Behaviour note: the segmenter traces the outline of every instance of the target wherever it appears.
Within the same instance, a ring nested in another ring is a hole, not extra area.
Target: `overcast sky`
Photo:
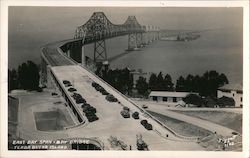
[[[242,33],[242,8],[185,8],[163,7],[152,8],[152,7],[145,8],[105,7],[100,8],[92,7],[23,7],[20,6],[16,7],[9,7],[9,67],[15,67],[28,59],[36,62],[40,57],[40,47],[45,44],[51,42],[66,39],[73,38],[76,27],[82,25],[87,22],[87,21],[94,12],[104,12],[108,19],[115,24],[123,24],[129,15],[135,15],[138,21],[142,25],[153,25],[158,26],[163,29],[175,29],[196,30],[224,28],[232,28],[231,30]]]
[[[28,24],[36,23],[41,20],[45,23],[61,24],[62,20],[68,21],[70,20],[74,23],[81,25],[87,21],[94,11],[103,11],[106,15],[112,22],[116,24],[123,24],[129,15],[135,15],[140,24],[145,25],[155,25],[160,27],[164,29],[204,29],[208,28],[229,27],[238,27],[242,25],[242,8],[172,8],[167,8],[163,7],[159,8],[123,8],[119,7],[113,8],[101,8],[67,7],[69,8],[61,7],[16,7],[11,9],[10,20],[13,20],[18,23],[22,21]]]

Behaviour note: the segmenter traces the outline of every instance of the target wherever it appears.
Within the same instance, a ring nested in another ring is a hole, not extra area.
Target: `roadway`
[[[67,80],[71,82],[73,86],[77,89],[77,93],[81,94],[86,100],[90,104],[97,109],[97,114],[99,120],[79,126],[75,128],[71,128],[63,131],[67,136],[67,138],[84,137],[98,137],[107,147],[109,144],[108,139],[111,135],[123,140],[127,144],[132,146],[132,149],[136,149],[136,134],[142,134],[143,139],[149,146],[149,150],[204,150],[197,143],[179,138],[173,133],[165,128],[156,121],[143,113],[134,103],[130,101],[116,90],[85,68],[80,66],[75,62],[64,55],[63,54],[59,47],[68,42],[75,41],[73,40],[67,40],[46,45],[43,49],[42,53],[47,61],[52,66],[51,68],[58,81],[62,83],[63,80]],[[100,85],[108,92],[116,97],[120,103],[111,103],[107,101],[103,95],[95,90],[90,84],[94,81]],[[136,120],[132,118],[126,119],[121,116],[120,111],[122,110],[123,104],[130,108],[132,112],[136,111],[139,112],[140,120]],[[147,119],[153,126],[154,130],[150,131],[146,130],[139,122],[143,119]],[[72,94],[66,90],[65,92],[70,96]],[[77,105],[78,106],[79,110],[81,105]],[[165,138],[167,134],[169,138]]]
[[[215,132],[220,135],[227,137],[232,135],[232,132],[237,132],[233,130],[224,126],[218,124],[202,119],[196,117],[192,117],[187,115],[172,111],[171,109],[175,109],[173,108],[167,108],[166,106],[152,103],[148,103],[147,106],[148,106],[148,110],[165,115],[172,118],[182,121],[198,126],[214,133]],[[144,104],[146,102],[141,103],[137,102],[140,104]],[[204,110],[203,107],[202,110]],[[179,107],[178,110],[180,109]],[[196,110],[198,110],[197,108]]]
[[[176,137],[170,132],[167,131],[163,128],[157,123],[150,119],[145,117],[135,106],[107,85],[101,81],[88,71],[77,65],[70,66],[57,66],[51,68],[54,73],[60,82],[67,80],[71,82],[73,86],[77,89],[77,93],[81,94],[85,98],[88,103],[97,109],[96,115],[100,118],[97,121],[75,128],[70,129],[66,131],[69,137],[97,137],[107,145],[109,144],[108,139],[111,136],[115,136],[123,141],[127,144],[132,146],[132,149],[136,149],[136,134],[142,134],[143,138],[148,145],[150,150],[176,150],[180,149],[184,150],[201,150],[201,147],[197,143],[193,142],[184,141]],[[105,96],[95,90],[91,85],[93,81],[97,82],[103,87],[110,93],[114,95],[121,103],[114,103],[108,102],[105,98]],[[132,118],[125,119],[121,116],[120,112],[124,106],[121,105],[125,105],[131,109],[131,111],[136,111],[140,113],[140,120],[136,120]],[[164,138],[156,133],[155,131],[149,131],[144,128],[139,121],[143,119],[147,119],[149,123],[153,124],[154,129],[163,133],[169,135],[168,139]]]

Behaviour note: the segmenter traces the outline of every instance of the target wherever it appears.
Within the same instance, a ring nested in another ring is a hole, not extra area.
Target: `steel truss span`
[[[142,33],[146,33],[147,27],[145,26],[140,25],[135,16],[128,16],[127,20],[122,24],[118,25],[119,24],[113,24],[106,16],[103,12],[94,12],[93,14],[87,22],[76,29],[74,37],[76,39],[82,40],[82,44],[84,45],[85,44],[94,43],[94,61],[96,62],[100,62],[107,61],[107,54],[106,50],[105,39],[106,39],[119,36],[128,35],[129,35],[128,47],[129,51],[135,48],[141,47],[143,43],[142,38]]]

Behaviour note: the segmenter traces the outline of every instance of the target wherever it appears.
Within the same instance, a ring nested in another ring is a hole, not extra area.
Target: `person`
[[[132,146],[130,144],[130,150],[132,150]]]

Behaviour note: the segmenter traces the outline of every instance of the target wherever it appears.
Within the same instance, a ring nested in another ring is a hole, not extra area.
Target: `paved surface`
[[[68,130],[69,137],[97,137],[103,141],[106,145],[109,144],[107,140],[111,135],[116,137],[122,140],[127,144],[131,145],[133,149],[136,149],[136,134],[140,133],[147,144],[149,144],[149,149],[152,150],[202,150],[200,146],[193,142],[184,142],[169,132],[164,129],[157,123],[147,118],[148,121],[153,125],[154,129],[163,133],[169,135],[169,139],[166,139],[160,136],[154,131],[148,131],[140,124],[140,120],[136,120],[132,118],[125,119],[119,114],[122,109],[122,105],[125,105],[131,109],[131,111],[139,111],[141,119],[145,119],[141,112],[132,104],[111,88],[102,82],[98,79],[92,74],[79,66],[58,66],[52,68],[53,71],[58,78],[60,82],[67,80],[71,82],[73,86],[77,89],[77,93],[81,94],[86,100],[86,101],[97,109],[97,113],[96,114],[99,118],[99,120],[88,124],[84,126],[79,127]],[[113,94],[122,104],[108,102],[105,98],[105,96],[95,90],[91,85],[93,81],[97,82],[109,92]]]
[[[190,108],[176,107],[172,107],[176,105],[169,105],[168,103],[160,102],[151,101],[145,100],[141,100],[133,98],[133,102],[134,100],[137,104],[142,105],[147,105],[151,107],[152,106],[163,106],[161,107],[169,110],[189,111],[222,111],[235,113],[240,114],[242,114],[242,108],[198,108],[194,107]]]
[[[203,150],[203,148],[194,142],[184,141],[176,137],[171,133],[157,123],[155,120],[148,118],[141,113],[139,109],[111,87],[106,84],[90,72],[79,66],[58,52],[57,47],[66,41],[56,43],[47,45],[44,56],[47,57],[49,62],[51,63],[52,69],[61,84],[63,80],[69,80],[77,90],[87,101],[89,103],[97,109],[97,115],[100,119],[97,121],[66,130],[51,132],[47,132],[37,131],[35,125],[33,113],[32,109],[36,109],[43,105],[46,108],[54,107],[52,103],[55,100],[45,95],[31,95],[21,97],[20,105],[20,131],[22,131],[22,137],[29,139],[55,139],[64,138],[87,137],[96,137],[105,143],[106,148],[109,148],[108,138],[112,135],[123,141],[126,145],[131,145],[133,150],[136,150],[136,134],[142,134],[143,139],[149,146],[149,150]],[[146,130],[140,123],[140,120],[136,120],[132,118],[126,119],[119,114],[123,107],[122,105],[125,105],[130,108],[132,112],[138,111],[140,115],[140,119],[147,119],[153,126],[154,130],[150,131]],[[114,95],[120,102],[120,104],[107,102],[103,95],[95,90],[91,85],[92,81],[94,81],[98,83],[110,93]],[[166,134],[168,134],[168,139],[165,138]],[[69,113],[70,116],[73,116]]]
[[[64,43],[67,42],[74,41],[74,39],[72,40],[67,40],[63,41],[50,44],[47,45],[42,48],[42,52],[43,54],[46,58],[52,67],[53,66],[57,66],[70,65],[74,65],[74,63],[66,57],[60,54],[57,49],[59,47]]]
[[[148,110],[162,114],[172,118],[186,122],[200,127],[208,130],[212,132],[216,132],[218,134],[226,137],[227,136],[231,136],[233,131],[234,133],[235,131],[231,129],[217,124],[212,122],[197,118],[198,117],[193,117],[178,113],[170,110],[164,106],[153,104],[147,104],[148,106]],[[173,109],[172,107],[171,109]]]
[[[61,104],[55,105],[53,103],[58,101],[62,101],[62,98],[55,98],[51,97],[51,94],[47,92],[38,93],[38,92],[31,93],[27,92],[29,93],[23,93],[25,94],[14,96],[19,98],[19,114],[20,114],[18,119],[19,121],[18,130],[19,136],[25,139],[57,139],[67,137],[67,134],[61,131],[53,132],[46,132],[38,131],[36,128],[35,119],[33,114],[34,110],[38,110],[42,108],[47,107],[46,110],[50,111],[52,109],[57,107],[54,106],[61,106],[62,109],[64,105]]]

